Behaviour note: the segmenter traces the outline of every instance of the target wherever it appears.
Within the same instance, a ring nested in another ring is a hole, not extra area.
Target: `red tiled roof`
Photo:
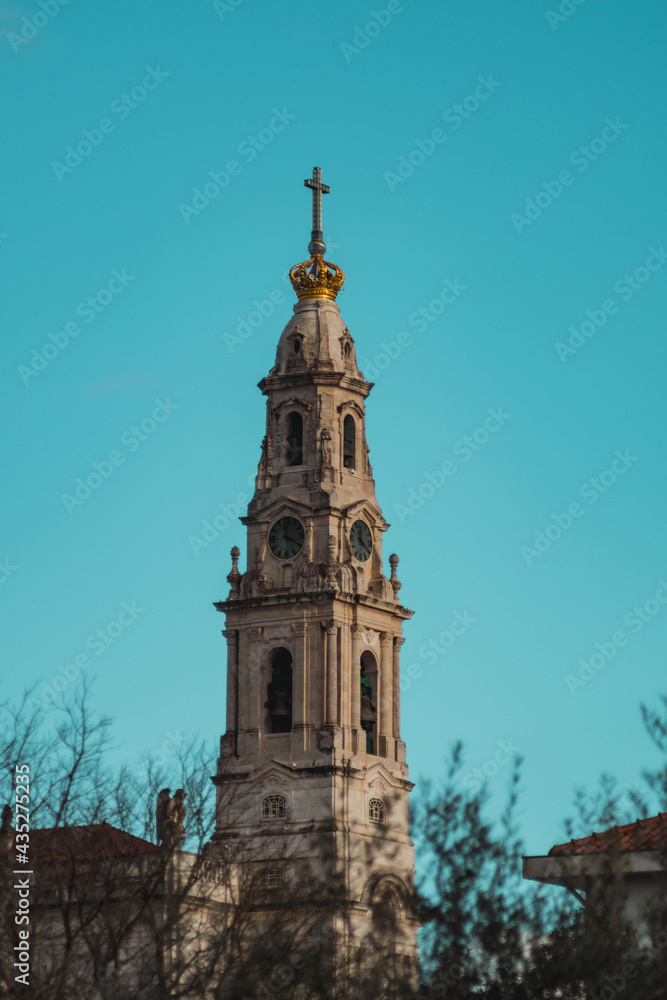
[[[667,850],[667,813],[660,813],[656,816],[644,819],[638,819],[634,822],[621,826],[616,826],[608,830],[585,837],[571,840],[567,843],[553,846],[549,852],[549,856],[566,855],[599,854],[608,851],[654,851]]]
[[[83,859],[148,854],[160,850],[156,845],[103,822],[104,823],[83,826],[37,829],[30,831],[29,857],[37,861],[56,860],[64,860],[72,858]]]

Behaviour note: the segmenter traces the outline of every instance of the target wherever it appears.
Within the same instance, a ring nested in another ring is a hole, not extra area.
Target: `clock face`
[[[282,559],[289,559],[296,555],[302,547],[304,542],[304,527],[296,518],[289,516],[281,517],[272,527],[269,536],[269,544],[273,554]]]
[[[351,527],[350,536],[351,545],[355,556],[361,562],[367,561],[371,554],[372,550],[372,536],[369,528],[365,521],[361,520],[356,520]]]

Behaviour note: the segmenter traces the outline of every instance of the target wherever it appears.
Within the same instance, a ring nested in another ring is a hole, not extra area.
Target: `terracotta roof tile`
[[[30,832],[30,858],[36,860],[64,860],[72,858],[83,859],[148,854],[158,851],[159,847],[143,839],[127,833],[105,822],[93,825],[55,828],[35,829]]]
[[[659,813],[657,816],[646,818],[621,826],[616,826],[608,830],[585,837],[574,839],[565,844],[555,845],[549,852],[549,856],[566,855],[598,854],[608,851],[652,851],[667,850],[667,813]]]

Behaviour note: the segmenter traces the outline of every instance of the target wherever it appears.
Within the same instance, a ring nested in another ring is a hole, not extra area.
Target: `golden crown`
[[[299,300],[309,297],[325,297],[334,300],[344,284],[345,278],[344,272],[336,265],[325,260],[321,253],[315,253],[306,261],[298,264],[291,268],[289,274],[291,282]]]

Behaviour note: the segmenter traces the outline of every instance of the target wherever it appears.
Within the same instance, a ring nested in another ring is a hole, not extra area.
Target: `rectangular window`
[[[273,888],[283,884],[283,868],[274,867],[276,868],[267,868],[262,871],[260,877],[260,884],[267,888]]]

